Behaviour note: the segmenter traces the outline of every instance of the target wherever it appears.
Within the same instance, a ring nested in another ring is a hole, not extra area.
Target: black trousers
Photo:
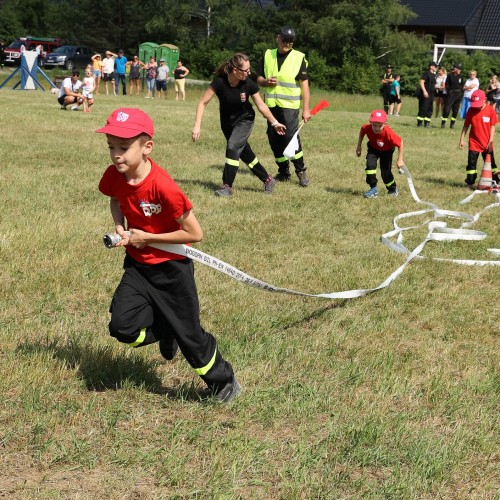
[[[390,100],[390,94],[391,86],[389,85],[390,86],[383,85],[382,88],[383,105],[384,109],[384,110],[387,114],[389,110]]]
[[[418,112],[417,121],[428,121],[432,118],[433,110],[434,93],[429,93],[429,97],[427,98],[420,96],[418,100],[419,105]]]
[[[221,121],[221,129],[227,141],[226,150],[226,159],[223,174],[223,183],[232,186],[236,176],[240,159],[249,166],[251,172],[264,182],[268,179],[269,175],[265,169],[260,163],[248,142],[251,133],[254,125],[254,119],[243,119],[232,123],[229,121]]]
[[[445,120],[450,116],[450,111],[452,114],[452,119],[456,119],[458,115],[460,108],[462,97],[462,93],[459,91],[452,91],[447,94],[445,98],[444,107],[442,115],[442,119]]]
[[[148,265],[140,264],[127,255],[124,262],[124,274],[114,294],[110,308],[111,318],[109,325],[110,334],[119,341],[137,347],[148,345],[168,336],[174,336],[183,355],[191,366],[210,388],[221,387],[233,378],[232,366],[220,355],[215,338],[201,327],[199,317],[199,302],[194,277],[194,267],[191,259],[174,260],[156,265]]]
[[[285,135],[279,135],[273,127],[268,122],[267,133],[269,143],[274,155],[280,173],[289,174],[289,160],[283,156],[283,152],[288,145],[294,135],[297,131],[299,126],[299,115],[300,109],[289,109],[276,106],[270,109],[273,115],[278,121],[286,126],[286,131]],[[303,152],[299,134],[298,139],[298,149],[291,160],[297,173],[307,170],[304,165]]]
[[[386,187],[390,191],[395,190],[397,186],[392,171],[392,162],[394,151],[394,149],[386,151],[380,151],[372,147],[368,141],[368,150],[366,158],[366,166],[365,170],[366,178],[366,183],[372,188],[376,186],[378,182],[376,175],[377,161],[380,160],[380,167],[382,179]]]
[[[493,151],[489,153],[487,151],[481,152],[473,151],[469,150],[468,155],[468,163],[466,167],[466,177],[465,182],[469,185],[473,185],[477,178],[477,164],[480,153],[482,156],[484,162],[487,154],[491,154],[491,161],[492,175],[497,179],[497,167]]]

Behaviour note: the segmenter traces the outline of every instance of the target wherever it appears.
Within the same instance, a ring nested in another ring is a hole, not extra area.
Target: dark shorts
[[[165,80],[156,80],[156,88],[159,92],[161,90],[166,91],[167,89],[167,81]]]
[[[74,96],[70,96],[64,95],[60,97],[58,97],[58,101],[60,105],[64,105],[65,98],[67,98],[72,99],[71,103],[77,102],[75,101],[77,100]]]
[[[115,73],[113,72],[111,73],[103,73],[103,77],[102,78],[105,82],[110,81],[114,81],[115,79]]]
[[[401,103],[401,99],[399,98],[395,95],[391,94],[389,97],[389,103],[393,104],[394,103]]]
[[[443,98],[444,96],[445,95],[443,90],[436,90],[435,92],[435,96],[438,97],[439,97]]]

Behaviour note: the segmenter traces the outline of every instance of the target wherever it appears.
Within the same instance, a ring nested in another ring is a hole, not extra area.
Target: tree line
[[[0,40],[8,43],[22,35],[62,37],[68,44],[86,44],[99,51],[124,49],[127,55],[137,54],[139,45],[144,42],[170,43],[179,47],[182,58],[190,68],[191,74],[200,78],[210,78],[218,65],[237,51],[247,53],[254,63],[261,58],[265,48],[274,47],[277,28],[284,25],[293,26],[297,33],[296,48],[307,54],[312,85],[323,89],[350,93],[367,94],[379,92],[381,74],[385,65],[391,63],[402,77],[401,84],[403,93],[409,94],[416,90],[420,76],[432,57],[432,38],[422,38],[397,29],[415,15],[398,0],[275,0],[265,9],[253,0],[24,0],[0,0]],[[467,54],[449,52],[443,62],[447,66],[460,61],[465,67],[475,67],[483,78],[500,68],[499,57],[479,53]]]

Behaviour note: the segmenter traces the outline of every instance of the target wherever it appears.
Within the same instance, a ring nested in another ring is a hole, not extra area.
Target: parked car
[[[85,46],[67,45],[63,45],[55,50],[54,52],[47,54],[44,63],[45,67],[53,67],[55,66],[62,67],[68,70],[72,70],[74,68],[83,69],[87,64],[91,63],[91,58],[95,53],[95,51],[89,47]]]

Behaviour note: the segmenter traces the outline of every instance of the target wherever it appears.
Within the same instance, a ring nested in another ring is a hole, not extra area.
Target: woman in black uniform
[[[258,85],[252,80],[248,79],[250,68],[249,58],[245,54],[237,53],[228,61],[220,65],[216,72],[216,76],[203,95],[197,107],[195,122],[192,132],[192,141],[197,141],[200,136],[202,118],[206,107],[215,94],[219,99],[221,128],[227,140],[226,155],[223,177],[223,186],[214,192],[219,196],[230,197],[233,193],[233,183],[237,173],[240,158],[264,184],[264,192],[268,194],[272,193],[275,181],[262,165],[247,142],[252,130],[255,119],[255,112],[248,98],[251,97],[259,112],[264,116],[280,135],[284,135],[286,127],[277,121],[260,96]]]

